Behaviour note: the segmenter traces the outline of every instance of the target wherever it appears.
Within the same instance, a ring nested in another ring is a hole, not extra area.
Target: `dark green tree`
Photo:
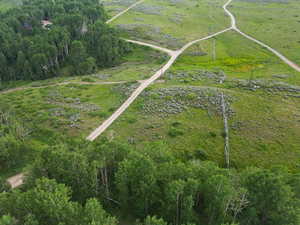
[[[295,195],[293,192],[291,187],[286,183],[286,179],[281,176],[278,172],[275,173],[268,170],[253,168],[243,173],[242,175],[244,179],[244,185],[248,192],[247,197],[249,201],[249,206],[245,209],[240,217],[241,224],[245,224],[258,225],[262,224],[269,225],[294,225],[299,224],[299,208],[295,204]]]

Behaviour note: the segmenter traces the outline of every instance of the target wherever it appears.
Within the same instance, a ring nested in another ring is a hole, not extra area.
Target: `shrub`
[[[207,152],[203,149],[198,149],[197,151],[196,149],[195,157],[202,160],[207,160],[208,158]]]
[[[217,136],[215,132],[210,131],[209,134],[211,137],[216,137]]]
[[[168,134],[170,137],[175,137],[183,135],[185,133],[180,129],[172,127],[169,131]]]

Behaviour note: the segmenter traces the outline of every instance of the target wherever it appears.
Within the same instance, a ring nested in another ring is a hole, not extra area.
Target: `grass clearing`
[[[280,52],[299,65],[300,63],[300,14],[299,16],[300,7],[299,0],[276,1],[258,0],[254,1],[244,0],[234,0],[231,7],[229,8],[234,14],[237,20],[237,24],[242,31],[264,42]]]
[[[228,120],[229,125],[231,153],[230,152],[232,166],[238,168],[254,166],[269,168],[275,165],[284,165],[295,171],[300,165],[300,142],[298,136],[300,129],[300,88],[294,84],[300,84],[298,74],[270,52],[233,32],[229,32],[219,36],[214,40],[205,41],[191,47],[180,57],[163,78],[166,82],[150,86],[137,100],[103,135],[109,138],[116,138],[129,143],[139,148],[143,148],[144,143],[157,141],[176,153],[181,158],[196,158],[213,160],[224,166],[224,131],[222,115],[213,109],[220,107],[220,99],[212,97],[223,91],[228,100],[231,112]],[[206,90],[203,95],[198,96],[192,91],[196,89]],[[190,102],[203,104],[203,107],[193,107]],[[260,82],[270,86],[258,86],[255,82]],[[224,74],[226,78],[223,82],[219,82]],[[288,89],[280,89],[283,85]],[[174,91],[164,92],[165,89]],[[181,90],[187,90],[184,94]]]
[[[297,98],[286,98],[281,96],[271,95],[260,91],[254,92],[241,90],[237,89],[233,90],[209,88],[210,87],[198,87],[204,90],[209,90],[204,98],[221,91],[230,99],[230,107],[234,113],[229,117],[230,147],[231,166],[238,168],[242,168],[255,165],[255,166],[268,168],[277,165],[284,165],[295,171],[300,165],[300,142],[298,136],[300,129],[300,100]],[[115,138],[124,142],[128,142],[138,148],[143,148],[144,142],[160,142],[180,158],[191,158],[195,157],[204,160],[212,160],[223,166],[224,162],[224,131],[222,115],[214,112],[214,105],[207,103],[208,107],[204,109],[192,107],[187,104],[182,112],[165,114],[164,112],[162,117],[161,111],[165,112],[160,103],[160,88],[167,88],[174,87],[166,84],[156,84],[145,92],[155,92],[148,96],[144,95],[137,100],[103,135],[110,139]],[[145,108],[150,100],[158,112],[145,112]],[[187,98],[193,98],[193,92],[184,97]],[[164,96],[168,101],[175,97],[170,96]],[[179,88],[183,88],[182,86],[175,86]],[[185,88],[189,88],[192,86],[187,86]]]
[[[280,82],[295,85],[300,85],[300,74],[291,68],[270,52],[256,44],[234,32],[231,31],[218,36],[214,39],[201,42],[191,47],[181,56],[179,58],[169,72],[183,71],[204,70],[218,72],[223,71],[226,75],[227,82],[228,81],[240,79],[245,80],[260,80]]]
[[[0,103],[10,105],[18,118],[23,121],[34,126],[34,136],[39,140],[47,142],[47,139],[55,136],[57,132],[73,136],[84,137],[106,118],[110,115],[112,111],[120,105],[124,99],[116,90],[116,85],[79,85],[71,84],[67,85],[54,87],[49,87],[42,89],[29,89],[0,95]]]
[[[169,0],[165,1],[161,0],[147,0],[140,4],[121,17],[115,20],[112,24],[124,30],[125,36],[139,40],[143,40],[167,47],[173,49],[178,49],[188,42],[208,35],[209,34],[219,31],[229,26],[230,22],[221,6],[225,3],[225,0],[215,0],[211,1],[207,0],[202,1],[188,0]]]
[[[106,11],[110,17],[112,17],[124,10],[136,2],[136,0],[100,0],[100,4],[103,4],[104,8],[105,6]]]

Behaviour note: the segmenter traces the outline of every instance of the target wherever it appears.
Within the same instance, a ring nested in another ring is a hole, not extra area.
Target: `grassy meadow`
[[[229,8],[235,15],[237,19],[237,24],[242,31],[264,42],[279,51],[287,57],[295,62],[295,63],[300,64],[300,14],[299,16],[300,5],[298,0],[288,0],[284,1],[274,0],[273,1],[267,0],[258,0],[254,1],[246,0],[234,0],[231,7]]]
[[[166,1],[160,0],[146,0],[122,16],[115,20],[112,24],[123,30],[125,36],[136,39],[151,42],[173,49],[178,49],[188,42],[208,35],[209,34],[219,31],[229,26],[230,22],[222,8],[225,0],[216,0],[210,1],[206,0],[202,1],[188,0],[170,0]]]
[[[300,85],[300,78],[299,73],[284,63],[276,56],[272,53],[253,42],[243,37],[234,31],[230,31],[220,35],[213,39],[207,40],[194,45],[190,48],[181,56],[179,58],[171,69],[171,71],[186,70],[184,71],[199,69],[205,70],[220,71],[224,71],[229,81],[241,79],[244,80],[260,80],[280,82],[296,85]]]
[[[275,165],[285,165],[294,170],[300,166],[300,142],[298,136],[300,129],[300,100],[299,96],[300,88],[294,84],[299,84],[299,75],[266,50],[233,32],[228,32],[217,37],[213,40],[202,42],[190,48],[183,54],[163,77],[164,82],[150,86],[129,109],[108,129],[104,135],[110,138],[115,138],[129,143],[141,149],[145,142],[160,142],[167,148],[173,151],[180,157],[195,157],[212,160],[224,166],[224,129],[222,113],[220,111],[220,92],[225,94],[230,112],[228,121],[229,126],[232,166],[239,168],[253,165],[266,168]]]

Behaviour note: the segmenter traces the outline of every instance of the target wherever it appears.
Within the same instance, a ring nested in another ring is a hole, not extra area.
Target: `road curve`
[[[147,87],[161,76],[171,67],[178,57],[179,56],[189,47],[194,44],[200,41],[206,40],[216,36],[229,30],[232,28],[228,28],[221,31],[200,39],[195,40],[187,44],[179,50],[177,51],[170,51],[171,57],[167,63],[151,77],[147,80],[144,81],[118,109],[106,120],[96,129],[89,135],[86,139],[90,141],[93,141],[100,135],[119,117]],[[143,43],[144,46],[147,43]],[[147,46],[152,46],[147,44]]]
[[[281,59],[281,60],[292,68],[299,72],[300,72],[300,66],[293,62],[276,50],[264,43],[246,34],[239,29],[236,24],[236,20],[234,15],[227,9],[227,6],[234,0],[229,0],[223,7],[224,11],[228,14],[231,19],[231,25],[232,29],[241,35],[250,40],[256,43],[272,52],[274,54]]]
[[[274,54],[281,59],[281,60],[292,68],[299,72],[300,72],[300,66],[299,66],[295,63],[290,60],[276,50],[260,41],[244,33],[240,30],[237,28],[232,29],[234,30],[240,34],[248,39],[253,41],[265,48],[272,52]]]
[[[137,45],[147,46],[152,48],[166,53],[171,56],[174,54],[174,51],[169,49],[158,46],[151,44],[139,41],[132,40],[128,39],[123,39],[126,41],[130,43],[139,44]]]
[[[143,0],[141,0],[137,2],[130,6],[126,9],[122,11],[116,15],[112,17],[112,18],[107,21],[106,20],[106,24],[109,24],[110,23],[122,15],[128,11],[132,8],[141,3],[145,1]]]

